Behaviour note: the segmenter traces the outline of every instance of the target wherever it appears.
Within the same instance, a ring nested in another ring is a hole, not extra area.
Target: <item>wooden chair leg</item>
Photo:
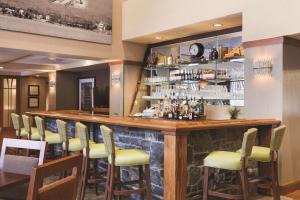
[[[139,171],[139,186],[140,188],[144,188],[144,180],[143,167],[141,164],[139,167],[138,165]],[[144,200],[144,193],[141,193],[140,199],[143,200]]]
[[[86,157],[84,157],[84,159],[83,164],[84,162],[83,171],[82,180],[81,191],[81,195],[79,200],[84,200],[86,188],[87,182],[87,177],[89,166],[89,159]]]
[[[204,178],[203,187],[203,200],[207,200],[208,198],[208,185],[209,173],[209,169],[208,167],[204,167],[204,175],[203,180]]]
[[[248,169],[243,168],[240,172],[239,170],[242,186],[243,198],[244,200],[248,200],[249,199],[248,186],[247,170]]]
[[[107,200],[108,198],[109,190],[110,182],[111,170],[111,166],[112,165],[108,164],[107,174],[107,178],[105,187],[105,191],[104,200]]]
[[[111,200],[112,200],[114,191],[114,187],[115,175],[115,166],[111,165],[110,181],[109,188],[108,198],[106,199]]]
[[[276,200],[280,200],[279,186],[278,179],[278,165],[277,161],[271,161],[271,165],[272,181],[272,187],[273,199]]]
[[[150,169],[150,165],[148,164],[146,165],[145,166],[145,172],[146,188],[146,198],[147,200],[151,200],[151,182]]]
[[[95,192],[97,197],[99,194],[98,189],[97,174],[98,172],[97,159],[94,159],[93,162],[94,174],[95,184],[94,182],[95,188]]]

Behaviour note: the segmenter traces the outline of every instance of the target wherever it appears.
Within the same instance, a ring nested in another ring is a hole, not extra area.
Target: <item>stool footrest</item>
[[[139,184],[140,182],[140,180],[130,180],[128,181],[115,181],[115,184],[120,184],[127,185],[130,184],[128,185],[133,184]]]
[[[134,193],[137,193],[142,194],[146,192],[146,189],[144,188],[139,189],[125,190],[119,191],[121,190],[114,190],[113,193],[114,195],[121,196],[126,196],[130,195]]]
[[[219,192],[215,191],[213,191],[209,190],[208,193],[209,196],[213,196],[223,198],[229,199],[233,199],[238,200],[243,199],[243,196],[241,195],[236,195],[224,193]]]

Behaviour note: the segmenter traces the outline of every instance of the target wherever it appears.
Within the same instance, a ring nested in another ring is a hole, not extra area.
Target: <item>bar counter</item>
[[[214,121],[207,120],[203,121],[175,121],[156,119],[146,119],[126,117],[115,117],[103,115],[99,115],[73,110],[64,110],[62,111],[35,111],[26,113],[32,116],[40,116],[46,119],[46,127],[54,131],[56,128],[55,119],[62,119],[67,121],[71,128],[70,131],[75,134],[74,122],[78,122],[89,123],[94,141],[102,142],[101,134],[98,125],[103,124],[111,127],[114,131],[117,145],[124,148],[138,148],[143,149],[150,153],[151,157],[151,171],[152,187],[154,199],[177,200],[189,199],[201,194],[202,188],[202,168],[203,160],[208,153],[215,150],[229,150],[233,151],[239,149],[241,145],[244,132],[249,128],[255,127],[258,128],[258,144],[262,146],[269,146],[270,138],[272,128],[279,125],[280,121],[273,119],[253,119],[249,120],[245,119]],[[126,168],[122,173],[122,177],[132,177],[133,171],[126,171]],[[257,168],[260,173],[266,173],[266,167],[260,164]],[[220,174],[219,180],[226,182],[226,178],[224,174]]]

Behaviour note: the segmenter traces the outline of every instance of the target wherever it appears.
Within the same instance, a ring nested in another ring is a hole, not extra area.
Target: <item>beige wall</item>
[[[202,0],[153,0],[128,0],[123,2],[123,39],[128,39],[162,31],[192,24],[217,18],[233,14],[240,13],[242,10],[242,1],[238,0],[224,1],[226,0],[212,0],[208,1]]]
[[[276,118],[280,120],[282,119],[282,84],[283,52],[283,44],[277,44],[275,45],[263,46],[251,48],[247,48],[245,51],[245,58],[246,56],[245,65],[245,118]],[[272,78],[266,77],[261,77],[255,76],[253,68],[253,62],[258,59],[264,59],[269,58],[273,59],[273,65]]]
[[[243,1],[243,41],[250,41],[260,39],[269,38],[288,35],[298,33],[300,32],[300,21],[299,23],[300,14],[299,10],[300,4],[300,0],[291,0],[287,1],[283,0],[253,0],[249,1]]]
[[[300,4],[300,0],[291,0],[287,1],[283,0],[252,0],[247,1],[233,0],[229,1],[223,0],[212,0],[208,1],[200,0],[151,0],[128,0],[123,2],[123,39],[129,39],[141,37],[146,35],[186,26],[207,21],[208,20],[224,17],[234,14],[242,13],[243,17],[243,41],[249,41],[300,33],[300,21],[299,23],[300,14],[299,10]]]
[[[123,64],[111,64],[110,67],[110,94],[109,101],[110,109],[109,114],[113,116],[123,116],[124,114],[124,109],[123,105],[124,97],[124,89],[123,91],[124,85],[124,78],[123,74],[124,72],[124,68]],[[112,84],[112,80],[111,79],[113,74],[117,75],[120,77],[120,81],[118,83]]]
[[[78,41],[44,36],[28,34],[23,33],[0,30],[0,47],[29,50],[34,51],[56,54],[61,54],[73,56],[78,56],[95,58],[102,59],[123,59],[130,60],[141,61],[144,55],[144,47],[142,46],[126,42],[124,44],[121,40],[122,28],[122,8],[121,10],[122,0],[113,0],[113,28],[112,45],[104,45],[95,43]]]
[[[282,120],[282,123],[286,125],[287,129],[280,152],[279,162],[280,180],[280,185],[285,185],[300,180],[300,162],[298,158],[300,153],[300,146],[298,145],[300,138],[299,133],[300,126],[299,122],[300,118],[300,94],[299,90],[300,80],[300,47],[283,44],[277,44],[275,45],[263,46],[246,49],[245,54],[246,58],[245,75],[245,118],[276,118]],[[259,58],[263,58],[268,57],[273,58],[274,65],[273,67],[272,78],[265,78],[257,79],[254,75],[251,61]]]
[[[21,77],[20,80],[20,113],[22,114],[29,111],[38,110],[45,110],[46,108],[46,103],[47,89],[48,85],[47,84],[48,80],[46,78],[26,77]],[[39,85],[40,89],[39,102],[39,108],[28,108],[28,86],[31,85]]]
[[[56,72],[52,72],[48,74],[49,79],[49,83],[52,82],[55,84],[51,86],[52,85],[48,84],[48,90],[46,102],[46,110],[56,110]]]

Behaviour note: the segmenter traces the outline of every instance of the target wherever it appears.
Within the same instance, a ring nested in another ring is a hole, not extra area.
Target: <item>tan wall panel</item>
[[[46,109],[46,105],[47,87],[48,87],[47,82],[48,80],[45,78],[25,77],[21,77],[20,80],[20,113],[22,114],[28,111],[40,110],[44,110]],[[40,92],[39,99],[39,108],[28,108],[28,86],[31,85],[39,85]]]

